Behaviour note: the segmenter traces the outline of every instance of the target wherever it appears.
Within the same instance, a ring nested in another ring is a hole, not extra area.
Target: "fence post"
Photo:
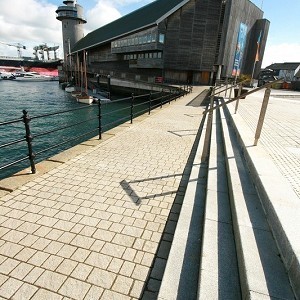
[[[210,101],[210,110],[207,117],[207,126],[205,134],[204,143],[201,159],[201,161],[202,163],[206,161],[207,161],[209,150],[210,140],[212,127],[212,123],[213,111],[212,109],[214,104],[215,88],[213,85],[211,92]]]
[[[25,127],[26,134],[25,137],[27,142],[28,150],[28,155],[30,162],[32,175],[36,173],[35,163],[34,160],[35,154],[33,153],[32,146],[32,142],[33,138],[30,131],[29,123],[31,119],[26,110],[23,110],[23,120]]]
[[[236,114],[239,104],[239,100],[241,100],[240,99],[236,100],[235,110],[235,114]],[[242,84],[240,84],[239,87],[238,92],[238,96],[237,94],[238,98],[241,94],[242,90]]]
[[[149,102],[148,113],[150,116],[151,108],[151,104],[152,96],[152,92],[150,92],[149,95]]]
[[[131,98],[131,125],[133,122],[133,113],[134,99],[134,93],[132,93]]]
[[[256,146],[260,137],[263,125],[266,112],[270,95],[271,91],[271,89],[272,88],[268,87],[265,92],[263,101],[262,105],[258,122],[256,131],[255,136],[254,146]]]
[[[98,115],[99,119],[98,117],[99,127],[99,140],[103,139],[102,138],[102,110],[101,101],[99,97],[98,102]]]
[[[229,95],[229,100],[231,100],[232,92],[233,88],[233,84],[231,81],[231,85]]]

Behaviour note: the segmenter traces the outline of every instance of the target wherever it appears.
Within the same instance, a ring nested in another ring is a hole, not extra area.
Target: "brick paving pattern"
[[[45,174],[29,182],[1,199],[0,214],[0,299],[81,299],[140,299],[151,270],[152,274],[147,287],[146,297],[153,296],[158,290],[171,238],[161,241],[162,234],[169,228],[175,229],[176,224],[169,215],[179,212],[179,207],[174,204],[174,199],[184,188],[181,183],[183,173],[197,133],[202,116],[202,108],[185,105],[200,93],[200,89],[195,88],[193,93],[169,105],[113,137]]]

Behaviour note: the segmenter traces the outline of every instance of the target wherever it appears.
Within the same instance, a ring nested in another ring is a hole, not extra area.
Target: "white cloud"
[[[285,43],[281,44],[267,45],[265,52],[263,61],[262,66],[265,67],[270,65],[273,63],[294,62],[300,62],[300,44],[298,43]]]
[[[49,46],[60,45],[62,37],[61,30],[61,23],[56,20],[56,12],[57,6],[48,3],[44,1],[30,0],[15,0],[13,1],[0,1],[0,9],[1,13],[0,22],[1,34],[0,38],[1,42],[13,44],[20,43],[26,46],[27,50],[22,51],[24,56],[32,56],[32,48],[37,45],[47,42]],[[0,55],[8,55],[15,56],[17,55],[17,51],[15,47],[6,46],[2,44],[0,47]]]
[[[112,5],[110,1],[100,0],[102,1],[98,1],[97,5],[93,8],[90,10],[86,12],[87,19],[87,23],[85,26],[86,33],[94,30],[121,17],[121,13]]]

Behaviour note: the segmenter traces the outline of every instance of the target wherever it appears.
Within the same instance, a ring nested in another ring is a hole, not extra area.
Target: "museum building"
[[[85,52],[88,73],[108,75],[125,79],[143,80],[149,82],[162,81],[170,83],[208,84],[214,79],[244,75],[255,75],[260,70],[268,33],[270,22],[263,18],[263,11],[248,0],[156,0],[145,6],[87,34],[72,46],[71,53],[73,57],[82,58]]]

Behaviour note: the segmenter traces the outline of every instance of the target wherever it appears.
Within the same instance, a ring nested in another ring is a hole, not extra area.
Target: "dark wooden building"
[[[249,75],[256,73],[260,69],[269,27],[269,21],[263,19],[263,12],[249,0],[157,0],[141,8],[90,33],[75,44],[72,50],[73,57],[80,57],[86,50],[88,70],[90,73],[116,76],[121,78],[141,80],[152,82],[163,80],[169,82],[175,82],[199,84],[208,84],[212,78],[220,78],[236,76],[236,72]],[[257,48],[259,53],[259,58],[257,59]]]

